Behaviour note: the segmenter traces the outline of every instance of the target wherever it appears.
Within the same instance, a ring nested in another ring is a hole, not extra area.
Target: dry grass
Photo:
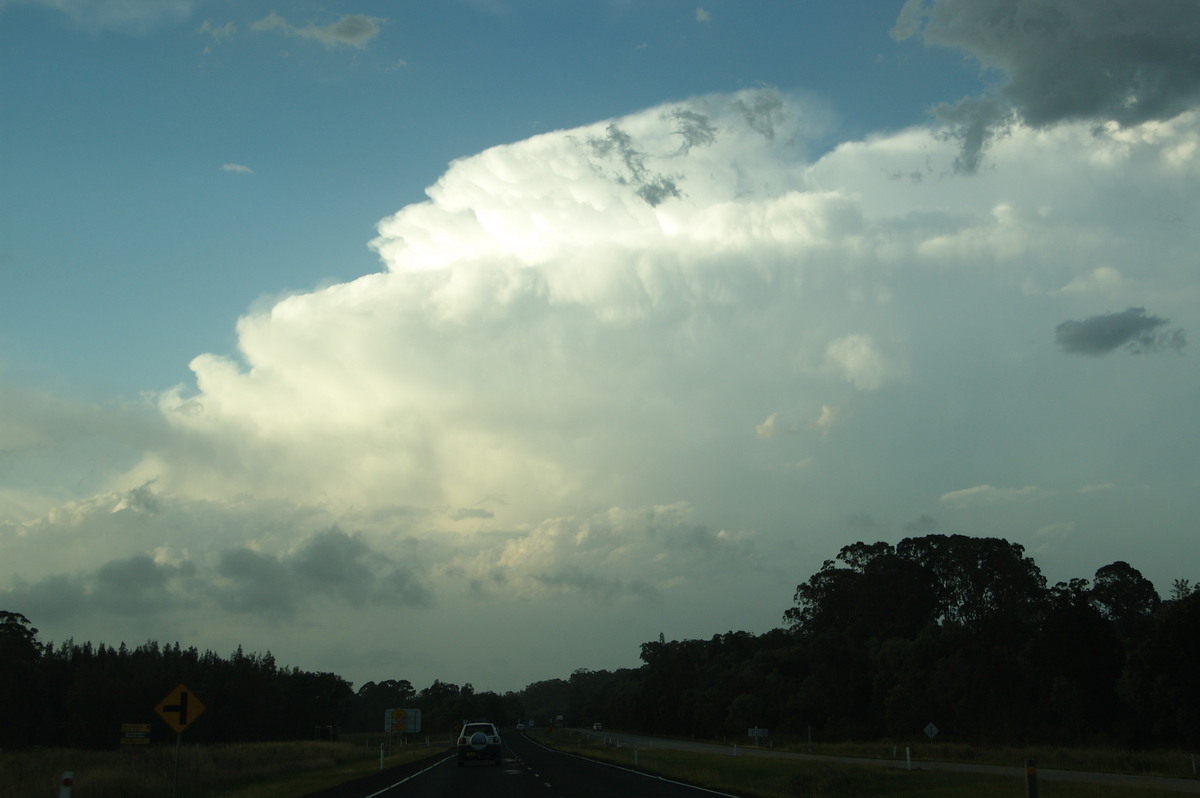
[[[932,761],[1011,766],[1019,766],[1027,759],[1035,760],[1039,769],[1073,770],[1090,772],[1186,778],[1197,778],[1196,767],[1200,765],[1200,758],[1180,750],[1134,750],[1102,747],[1076,748],[1040,745],[1018,748],[1008,747],[986,748],[954,743],[930,743],[926,740],[913,740],[908,742],[842,743],[814,745],[811,752],[819,754],[876,758],[885,761],[904,761],[906,745],[910,750],[913,762]],[[807,743],[794,742],[775,746],[780,751],[810,752]]]
[[[179,750],[178,798],[237,798],[243,796],[290,798],[378,771],[380,766],[379,742],[290,742],[195,746],[183,745]],[[75,772],[74,798],[160,798],[174,794],[177,752],[174,746],[150,746],[108,751],[61,749],[38,749],[0,752],[0,796],[7,798],[41,798],[58,794],[62,772]],[[389,767],[425,757],[441,749],[422,745],[385,747],[385,765]]]
[[[761,798],[859,798],[864,795],[885,798],[962,798],[1008,798],[1026,793],[1023,778],[922,769],[907,770],[896,766],[891,745],[847,745],[815,747],[816,754],[879,758],[879,767],[812,761],[785,760],[733,755],[717,756],[668,750],[660,747],[639,750],[604,745],[599,739],[562,735],[537,737],[540,741],[558,749],[730,793]],[[1054,765],[1038,763],[1038,768],[1073,769],[1106,772],[1142,772],[1148,775],[1160,775],[1152,770],[1143,771],[1121,770],[1101,765],[1145,763],[1157,769],[1160,757],[1131,755],[1121,760],[1114,751],[1064,751],[1046,751]],[[1041,798],[1153,798],[1176,794],[1149,788],[1111,787],[1093,784],[1042,780],[1039,784]],[[1015,756],[1002,750],[986,753],[966,748],[956,751],[939,752],[939,761],[959,761],[1020,766],[1028,752]],[[1166,762],[1180,755],[1167,753],[1162,755]],[[903,760],[904,746],[898,746],[899,757]]]

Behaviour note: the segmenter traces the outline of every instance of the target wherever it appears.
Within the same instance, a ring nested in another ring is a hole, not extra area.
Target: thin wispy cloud
[[[89,30],[142,34],[170,23],[186,19],[197,4],[196,0],[4,0],[0,5],[0,13],[6,6],[19,5],[34,5],[63,14],[79,27]]]
[[[962,509],[974,506],[1023,501],[1044,497],[1047,492],[1034,486],[1027,486],[1019,488],[1004,488],[985,484],[949,492],[939,497],[939,503],[954,509]]]
[[[223,25],[217,25],[210,20],[205,19],[198,29],[198,32],[209,36],[214,40],[218,42],[225,42],[231,40],[236,33],[238,29],[235,23],[231,21],[227,22]]]
[[[253,175],[254,171],[247,166],[235,163],[225,163],[222,167],[222,171],[240,174]]]
[[[277,12],[273,11],[267,16],[253,23],[250,29],[258,31],[277,31],[286,35],[315,40],[329,47],[346,46],[362,50],[379,32],[382,19],[359,14],[344,15],[335,22],[323,25],[310,23],[302,27],[291,24]]]

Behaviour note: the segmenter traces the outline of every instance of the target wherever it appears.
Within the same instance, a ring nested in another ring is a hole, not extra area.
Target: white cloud
[[[862,390],[876,390],[883,384],[885,370],[883,358],[869,335],[853,334],[831,342],[826,349],[826,359],[828,364],[845,379]]]
[[[827,405],[823,405],[817,420],[813,422],[813,426],[817,429],[822,436],[828,435],[835,425],[840,422],[841,418],[838,408]]]
[[[1096,268],[1089,273],[1075,277],[1060,289],[1061,293],[1068,294],[1086,294],[1093,293],[1110,294],[1119,293],[1123,286],[1123,279],[1118,269],[1108,266]]]
[[[206,19],[201,25],[197,32],[208,34],[214,40],[218,42],[229,41],[237,31],[237,27],[235,23],[231,21],[219,26]]]
[[[116,30],[125,32],[142,33],[168,22],[182,20],[188,16],[195,5],[194,0],[2,0],[0,4],[0,11],[7,5],[29,4],[41,6],[62,13],[82,27],[94,30]]]
[[[992,166],[968,178],[954,171],[958,147],[934,129],[915,128],[843,144],[816,157],[806,151],[823,112],[770,90],[700,98],[493,148],[454,162],[420,201],[380,221],[374,243],[383,271],[283,299],[239,319],[236,357],[201,353],[191,364],[197,382],[158,393],[150,420],[108,410],[53,407],[28,396],[0,418],[0,451],[24,481],[0,491],[7,593],[55,618],[38,626],[68,630],[79,601],[97,595],[119,610],[139,639],[152,633],[108,589],[122,574],[143,576],[164,628],[217,629],[232,616],[264,624],[310,606],[295,585],[311,578],[324,618],[382,618],[381,599],[401,602],[410,656],[481,596],[561,630],[586,606],[595,644],[635,646],[661,629],[637,626],[647,607],[707,634],[748,624],[747,612],[774,624],[794,585],[840,547],[848,516],[926,518],[930,507],[977,512],[967,533],[1032,534],[1061,520],[1048,505],[1075,500],[1079,530],[1121,522],[1090,509],[1096,499],[1032,485],[1116,485],[1130,477],[1171,487],[1167,525],[1194,499],[1194,457],[1186,433],[1198,380],[1186,357],[1066,358],[1055,347],[1055,325],[1137,306],[1180,322],[1196,315],[1195,226],[1162,223],[1163,214],[1197,216],[1200,120],[1194,115],[1118,130],[1073,123],[1036,130],[1017,125],[989,151]],[[80,443],[69,420],[114,418],[105,428],[121,456]],[[53,474],[61,459],[80,469],[49,493],[36,475]],[[989,529],[999,510],[1022,519],[1014,529]],[[301,645],[302,631],[286,626],[270,633]]]
[[[1027,486],[1019,488],[999,488],[985,484],[946,493],[939,497],[939,503],[954,509],[962,509],[974,506],[1022,501],[1046,496],[1046,492],[1034,486]]]
[[[286,35],[315,40],[328,47],[341,46],[348,46],[361,49],[379,33],[381,19],[360,14],[344,15],[335,22],[323,25],[313,23],[300,27],[293,25],[275,11],[271,11],[267,16],[251,25],[251,30],[264,31],[278,30]]]
[[[234,163],[225,163],[222,167],[223,171],[241,174],[246,174],[250,175],[254,174],[253,170],[245,165]]]
[[[866,398],[930,382],[954,397],[960,376],[943,369],[934,352],[956,352],[1028,323],[1010,314],[1028,295],[1019,288],[1029,278],[1062,285],[1094,276],[1100,255],[1132,272],[1153,270],[1121,226],[1087,224],[1098,199],[1063,189],[1068,173],[1093,177],[1095,153],[1113,146],[1092,130],[1015,131],[995,152],[1006,167],[968,179],[953,176],[954,144],[920,129],[844,145],[811,164],[803,160],[807,108],[769,91],[698,99],[491,149],[454,163],[420,202],[381,221],[373,244],[388,270],[285,300],[239,321],[239,359],[202,355],[192,363],[198,386],[163,393],[159,407],[174,433],[130,474],[130,485],[153,480],[160,490],[212,501],[235,492],[337,508],[393,505],[476,510],[457,519],[507,529],[577,515],[581,507],[675,501],[716,477],[729,453],[677,467],[679,447],[721,448],[753,425],[759,439],[791,432],[778,409],[799,405],[822,408],[809,427],[822,436],[851,413],[863,431],[872,425]],[[1136,176],[1117,161],[1109,167],[1114,182],[1146,179],[1142,167],[1194,134],[1195,120],[1141,141]],[[912,165],[932,177],[918,181],[894,178]],[[1052,346],[1054,324],[1041,319],[1039,341]],[[638,500],[612,502],[632,490]],[[836,445],[859,445],[847,434]]]

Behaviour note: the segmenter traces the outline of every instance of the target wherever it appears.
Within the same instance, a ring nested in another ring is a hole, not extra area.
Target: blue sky
[[[176,640],[230,652],[240,644],[295,665],[366,679],[448,680],[507,690],[583,667],[635,666],[639,642],[777,626],[794,588],[846,543],[934,532],[996,535],[1024,544],[1053,583],[1125,559],[1166,590],[1196,559],[1198,374],[1189,342],[1200,301],[1194,261],[1200,163],[1200,15],[1189,2],[866,2],[573,2],[305,3],[0,1],[0,606],[27,614],[47,639]],[[479,645],[495,652],[490,674],[461,664]],[[547,635],[564,642],[556,654],[529,660]]]
[[[110,4],[126,13],[95,11],[76,19],[38,3],[6,3],[0,23],[3,42],[6,183],[21,189],[4,193],[4,257],[14,288],[3,308],[7,361],[100,394],[156,389],[187,378],[186,363],[196,352],[233,349],[232,322],[256,300],[376,270],[380,264],[365,247],[377,219],[422,196],[451,160],[543,131],[573,127],[689,96],[772,84],[818,94],[832,119],[824,145],[842,135],[913,125],[938,101],[964,95],[977,85],[977,69],[963,68],[961,55],[890,39],[894,3],[759,3],[713,7],[698,19],[696,6],[682,3],[438,3],[278,6],[267,3]],[[364,42],[331,43],[259,26],[273,11],[295,28],[332,26],[345,17],[367,16],[377,32]],[[221,171],[224,164],[242,165],[254,173]]]

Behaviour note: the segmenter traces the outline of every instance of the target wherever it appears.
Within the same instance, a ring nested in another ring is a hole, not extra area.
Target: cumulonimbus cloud
[[[140,635],[142,619],[109,588],[124,578],[141,577],[160,620],[245,624],[299,618],[310,608],[444,628],[448,617],[474,603],[566,614],[726,603],[712,585],[743,592],[800,534],[814,534],[810,511],[834,519],[856,514],[867,491],[880,506],[906,504],[914,491],[957,513],[1049,505],[1067,492],[983,486],[945,493],[954,483],[1063,484],[1004,470],[1004,464],[1062,460],[1046,426],[1062,426],[1072,440],[1092,440],[1102,425],[1088,401],[1045,403],[1019,423],[997,426],[1001,408],[1029,408],[1030,365],[1046,347],[1046,312],[1072,319],[1059,343],[1081,352],[1106,340],[1087,315],[1097,300],[1158,311],[1114,314],[1124,334],[1164,332],[1157,320],[1191,313],[1195,230],[1152,220],[1200,214],[1200,115],[1099,132],[1084,122],[1033,128],[1018,121],[990,152],[996,166],[966,180],[954,175],[959,146],[922,126],[810,153],[826,114],[795,97],[767,89],[692,99],[492,148],[451,163],[427,196],[378,222],[380,271],[257,306],[238,321],[236,354],[194,358],[195,384],[168,389],[106,428],[125,458],[97,467],[80,499],[49,494],[38,477],[69,458],[57,450],[67,430],[97,431],[100,412],[4,393],[0,446],[6,453],[54,450],[1,489],[0,548],[20,582],[0,596],[32,617],[81,617],[96,596]],[[1105,369],[1075,369],[1064,392],[1120,394],[1134,365],[1124,358]],[[997,468],[971,477],[957,468],[962,448],[985,449]],[[1164,364],[1178,384],[1168,394],[1189,396],[1195,378]],[[1024,423],[1057,404],[1071,410],[1039,425]],[[53,566],[38,554],[44,540],[56,547]]]

